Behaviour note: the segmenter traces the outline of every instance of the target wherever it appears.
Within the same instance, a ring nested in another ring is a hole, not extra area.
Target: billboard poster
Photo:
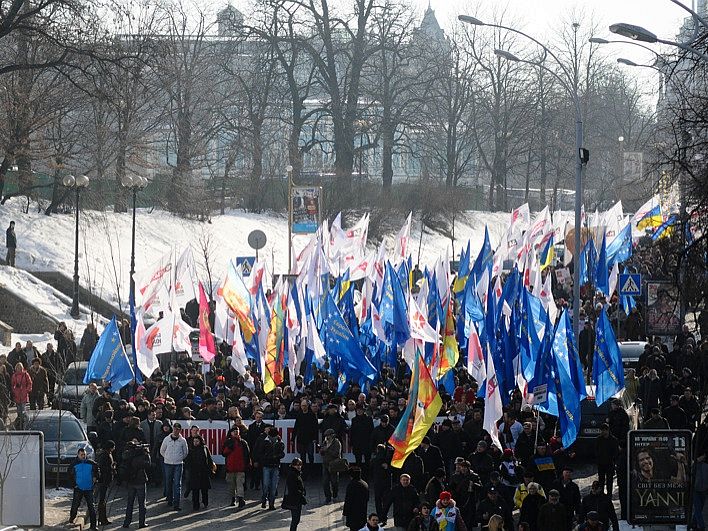
[[[631,430],[628,435],[629,499],[628,523],[635,525],[684,525],[688,524],[691,480],[691,432],[687,430]]]
[[[315,233],[320,223],[322,191],[321,187],[298,187],[292,187],[291,203],[292,231],[295,234],[306,234]]]
[[[647,281],[646,331],[648,335],[673,336],[680,332],[680,298],[678,288],[670,282],[662,281]]]

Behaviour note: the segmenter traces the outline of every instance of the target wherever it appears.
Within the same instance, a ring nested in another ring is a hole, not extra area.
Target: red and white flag
[[[199,281],[199,353],[206,363],[210,363],[216,355],[216,348],[209,321],[209,304],[202,284]]]

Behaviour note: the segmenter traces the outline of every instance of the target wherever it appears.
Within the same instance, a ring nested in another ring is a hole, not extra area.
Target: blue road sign
[[[242,265],[243,276],[249,276],[252,270],[255,263],[256,257],[254,256],[247,256],[243,257],[236,257],[236,266]]]
[[[641,295],[641,274],[623,274],[625,273],[619,275],[619,292],[620,296],[637,296]]]

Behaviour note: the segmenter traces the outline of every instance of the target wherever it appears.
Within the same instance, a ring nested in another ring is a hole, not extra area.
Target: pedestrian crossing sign
[[[641,295],[641,274],[619,274],[619,284],[620,288],[619,293],[622,296],[637,296]]]

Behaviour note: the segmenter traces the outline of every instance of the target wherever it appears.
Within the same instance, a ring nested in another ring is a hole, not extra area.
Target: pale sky
[[[552,33],[563,20],[567,20],[574,10],[579,10],[598,21],[600,30],[596,36],[611,40],[623,40],[622,37],[612,34],[608,28],[611,23],[623,22],[641,26],[656,34],[660,38],[674,41],[684,18],[691,15],[669,0],[478,0],[474,1],[446,0],[429,0],[442,27],[459,14],[474,14],[474,5],[480,6],[479,19],[486,20],[480,15],[506,6],[509,18],[520,22],[521,29],[543,42],[547,39],[552,39]],[[651,53],[634,45],[607,44],[602,47],[610,57],[624,57],[639,63],[650,63],[655,58]],[[428,0],[412,0],[422,13],[428,6]],[[683,0],[684,5],[692,8],[692,0]],[[658,51],[662,51],[661,47],[654,45],[650,46]]]

